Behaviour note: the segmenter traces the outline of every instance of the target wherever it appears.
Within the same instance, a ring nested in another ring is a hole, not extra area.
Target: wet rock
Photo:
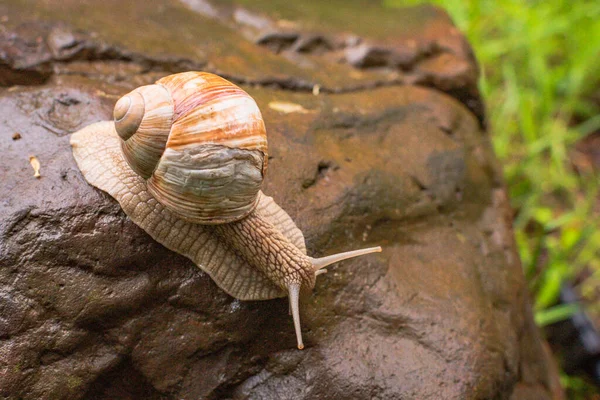
[[[63,55],[60,54],[67,51],[77,45],[78,42],[73,33],[67,28],[59,26],[55,26],[48,35],[47,41],[51,51],[54,57],[59,58]]]
[[[508,203],[489,140],[474,114],[445,92],[461,88],[468,93],[473,65],[453,87],[451,67],[432,62],[420,72],[427,85],[382,86],[377,73],[337,65],[320,72],[303,69],[288,59],[242,39],[236,31],[220,25],[219,16],[204,19],[183,6],[158,2],[163,24],[180,35],[171,36],[152,22],[140,22],[147,36],[130,38],[118,29],[120,18],[147,18],[156,15],[139,1],[123,3],[123,15],[111,13],[112,22],[102,3],[76,2],[96,18],[74,15],[75,2],[64,1],[55,7],[71,18],[66,26],[53,22],[58,16],[43,3],[24,1],[0,8],[10,19],[12,32],[17,32],[19,7],[27,6],[44,33],[28,54],[17,47],[31,38],[15,34],[2,58],[9,61],[8,84],[15,85],[14,74],[24,72],[28,86],[14,86],[0,93],[1,196],[0,201],[0,397],[9,399],[350,398],[437,398],[460,399],[509,398],[553,399],[556,376],[531,317],[525,284],[512,236]],[[316,256],[372,244],[384,246],[382,255],[344,262],[320,278],[312,296],[303,299],[302,312],[306,349],[298,352],[286,299],[244,303],[225,294],[190,261],[161,247],[126,217],[112,198],[87,184],[72,159],[68,133],[96,120],[109,119],[117,96],[182,66],[165,60],[178,60],[189,49],[188,58],[193,66],[209,65],[225,74],[240,78],[263,112],[269,134],[269,168],[263,190],[277,200],[305,233],[309,253]],[[434,12],[422,34],[423,40],[443,42],[428,29],[448,25]],[[323,83],[323,91],[315,97],[290,73],[297,70],[306,81]],[[197,44],[199,20],[218,28]],[[34,179],[28,157],[36,155],[44,171],[40,179]],[[26,74],[43,65],[53,66],[43,80],[37,81]],[[347,83],[351,74],[362,74],[358,81],[372,85],[358,90]],[[284,112],[271,103],[297,104],[302,112]],[[459,71],[464,60],[456,55],[445,60]],[[207,42],[228,52],[209,52]],[[60,53],[84,48],[59,61]],[[393,39],[372,36],[389,47]],[[341,91],[332,90],[331,82],[343,82]],[[310,20],[306,15],[299,17],[301,27]],[[264,59],[265,71],[253,70]],[[339,70],[333,81],[323,77]],[[314,65],[334,62],[324,57]],[[23,138],[11,139],[16,130]]]
[[[236,7],[236,8],[233,12],[232,17],[236,23],[248,26],[258,30],[266,30],[272,27],[273,23],[269,19],[240,7]]]
[[[51,74],[51,70],[49,62],[51,56],[43,39],[43,37],[38,33],[44,29],[38,24],[32,26],[28,23],[20,26],[21,29],[10,31],[5,28],[0,31],[0,86],[39,84],[47,80]]]
[[[322,54],[327,52],[333,50],[333,46],[325,36],[316,34],[308,34],[310,35],[305,35],[295,42],[293,48],[292,46],[292,51],[303,53]]]
[[[345,52],[347,61],[352,65],[359,68],[364,68],[388,66],[393,65],[393,54],[390,49],[380,48],[364,44],[360,46],[348,48]]]
[[[204,0],[182,0],[182,2],[194,11],[204,15],[210,18],[216,18],[219,16],[219,12],[217,8],[212,4],[208,1]]]
[[[295,32],[275,31],[277,32],[269,32],[264,34],[257,38],[256,43],[259,45],[267,47],[273,52],[277,53],[290,47],[299,38],[299,34]]]

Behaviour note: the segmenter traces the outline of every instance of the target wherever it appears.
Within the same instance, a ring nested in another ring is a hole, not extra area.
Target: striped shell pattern
[[[254,100],[240,88],[217,75],[201,72],[187,72],[164,77],[153,84],[138,88],[119,99],[114,108],[115,128],[122,140],[121,145],[124,157],[132,169],[146,180],[148,189],[155,199],[187,221],[204,224],[220,224],[238,220],[249,214],[257,205],[259,191],[267,166],[267,142],[265,126],[260,112]]]

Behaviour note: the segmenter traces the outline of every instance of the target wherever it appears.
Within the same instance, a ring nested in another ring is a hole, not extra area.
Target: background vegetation
[[[600,310],[600,247],[600,213],[598,169],[585,154],[595,137],[596,158],[600,158],[600,37],[600,1],[554,0],[427,0],[446,9],[471,42],[482,68],[480,88],[488,107],[488,117],[496,151],[502,161],[514,211],[514,226],[523,265],[535,302],[537,324],[544,325],[568,316],[574,309],[564,306],[554,306],[562,283],[567,280],[582,279],[581,291],[591,300],[590,311]],[[426,2],[422,0],[382,0],[385,7],[397,7]],[[576,380],[565,378],[564,383],[572,388],[579,385]]]

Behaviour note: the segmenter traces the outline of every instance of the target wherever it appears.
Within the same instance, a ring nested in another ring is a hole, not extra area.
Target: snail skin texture
[[[154,84],[137,88],[117,101],[114,111],[114,121],[97,122],[72,134],[71,141],[74,157],[85,179],[92,185],[108,193],[117,200],[126,214],[155,240],[168,248],[189,258],[204,271],[228,294],[241,300],[263,300],[288,296],[299,348],[304,348],[300,327],[299,292],[313,289],[318,274],[326,272],[325,266],[349,258],[380,251],[380,246],[318,258],[307,257],[303,235],[286,212],[260,190],[267,165],[267,140],[264,122],[255,101],[239,87],[216,75],[202,72],[186,72],[164,77]]]

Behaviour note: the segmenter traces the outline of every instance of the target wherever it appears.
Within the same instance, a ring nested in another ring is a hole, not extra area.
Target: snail
[[[189,258],[204,271],[228,294],[241,300],[263,300],[288,296],[299,350],[304,347],[301,331],[299,309],[299,294],[314,288],[317,276],[324,273],[327,265],[349,258],[380,251],[380,246],[318,258],[307,256],[303,235],[286,212],[260,190],[267,166],[267,139],[265,125],[256,102],[242,89],[221,77],[206,72],[185,72],[164,77],[153,84],[139,87],[119,99],[114,106],[114,121],[97,122],[74,133],[70,141],[76,162],[86,181],[114,197],[131,220],[164,246]]]

